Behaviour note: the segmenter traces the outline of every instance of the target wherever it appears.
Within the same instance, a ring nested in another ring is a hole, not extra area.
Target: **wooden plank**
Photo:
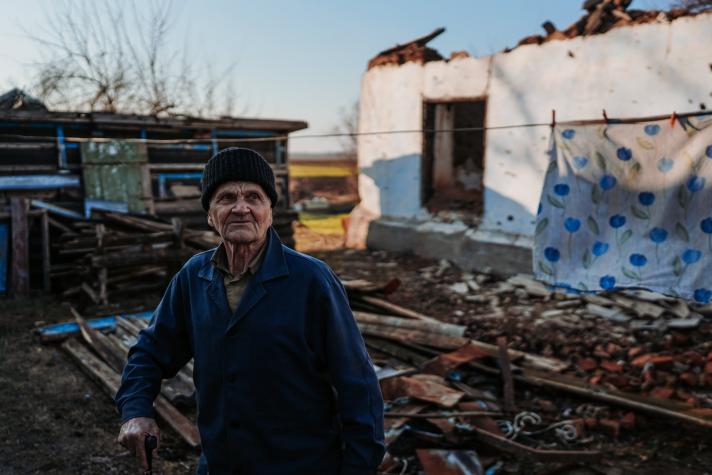
[[[444,350],[454,350],[466,345],[471,344],[494,358],[498,358],[499,350],[497,346],[479,341],[460,337],[436,334],[415,330],[366,324],[359,322],[359,326],[364,334],[386,338],[407,343],[413,342]],[[559,372],[567,368],[568,364],[559,360],[544,357],[510,349],[508,352],[510,360],[516,361],[519,366],[555,372]]]
[[[69,336],[77,333],[80,331],[76,321],[52,324],[40,328],[36,331],[40,336],[41,341],[46,342],[62,340]],[[87,320],[87,324],[92,328],[98,330],[109,330],[113,328],[117,325],[117,321],[127,320],[119,317],[129,316],[131,321],[146,320],[151,320],[153,312],[140,312],[142,313],[114,315]]]
[[[3,293],[7,292],[7,276],[9,257],[9,225],[6,223],[0,223],[0,292]]]
[[[7,176],[0,176],[0,190],[33,190],[50,189],[74,187],[79,187],[80,183],[79,177],[75,175],[11,175]]]
[[[27,215],[28,207],[28,202],[26,198],[14,196],[11,199],[12,251],[12,275],[11,279],[13,294],[16,298],[23,298],[29,296],[29,258],[28,239],[29,237]]]
[[[179,371],[176,376],[170,379],[163,381],[161,387],[161,394],[173,403],[195,404],[192,398],[195,388],[192,378],[186,376]],[[133,340],[134,336],[118,327],[116,334],[111,334],[103,335],[114,347],[117,356],[126,361],[130,348],[134,342],[130,343],[119,337],[119,334],[131,337]]]
[[[73,307],[69,307],[80,329],[80,332],[85,342],[95,350],[108,365],[118,373],[122,372],[126,363],[126,355],[118,348],[102,333],[90,327],[77,311]]]
[[[49,220],[48,214],[46,210],[42,210],[41,219],[42,252],[43,289],[47,292],[51,292],[51,273],[50,250],[50,243]]]
[[[549,450],[532,448],[488,431],[473,426],[472,430],[477,434],[477,438],[483,443],[503,452],[514,454],[524,457],[531,460],[536,460],[540,462],[565,463],[590,463],[598,461],[604,455],[599,451],[577,450]]]
[[[93,355],[90,351],[74,339],[68,339],[62,344],[62,348],[70,354],[84,372],[95,381],[113,398],[118,391],[121,377],[106,364]],[[200,445],[200,437],[196,426],[173,406],[165,397],[159,395],[154,402],[154,406],[158,415],[186,441],[192,447],[197,449]]]
[[[357,322],[367,324],[378,325],[423,331],[458,337],[462,337],[466,331],[466,327],[458,325],[449,324],[441,322],[434,322],[397,317],[393,317],[365,312],[355,311],[353,313]]]
[[[141,192],[144,204],[146,211],[150,214],[155,214],[155,209],[151,178],[150,170],[147,163],[140,166],[141,182]],[[144,154],[148,154],[144,146],[144,148]]]
[[[439,323],[440,321],[412,310],[402,307],[386,300],[371,296],[359,296],[359,299],[367,303],[380,308],[384,310],[400,316],[426,321],[437,322]]]

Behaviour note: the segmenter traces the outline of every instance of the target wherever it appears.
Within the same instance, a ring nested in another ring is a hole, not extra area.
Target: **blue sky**
[[[299,1],[277,0],[242,1],[216,0],[174,0],[175,22],[172,32],[172,41],[189,44],[190,53],[200,65],[206,58],[219,65],[236,64],[233,74],[239,105],[250,116],[306,120],[310,125],[309,133],[329,132],[338,123],[340,110],[353,104],[358,98],[360,80],[369,59],[383,49],[428,33],[442,25],[448,30],[430,44],[446,57],[455,50],[465,50],[476,56],[487,55],[515,45],[522,37],[543,32],[540,24],[549,19],[561,30],[582,16],[581,0],[401,0],[375,1],[307,0]],[[0,91],[13,86],[26,86],[29,82],[29,65],[38,58],[36,46],[26,38],[21,26],[32,32],[43,29],[46,16],[59,2],[49,0],[0,0],[4,15],[0,16]],[[330,139],[304,139],[291,141],[292,151],[317,152],[338,149],[338,141]],[[634,0],[631,8],[666,8],[670,2],[663,0]]]

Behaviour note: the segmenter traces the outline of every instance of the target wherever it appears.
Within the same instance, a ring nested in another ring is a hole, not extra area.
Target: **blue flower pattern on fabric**
[[[674,165],[674,161],[670,159],[666,158],[661,158],[658,162],[657,166],[658,170],[664,174],[665,174],[672,170],[672,169]]]
[[[696,176],[698,175],[693,175],[688,179],[687,184],[687,189],[691,192],[695,193],[703,189],[706,181],[704,177]]]
[[[712,265],[712,187],[707,185],[712,176],[712,166],[707,159],[712,159],[712,123],[699,121],[692,115],[689,120],[669,126],[664,120],[643,124],[582,125],[574,127],[556,128],[549,154],[551,163],[546,175],[545,189],[537,210],[537,223],[535,269],[548,283],[568,292],[604,290],[611,291],[628,286],[648,288],[704,303],[712,301],[712,272],[705,271]],[[701,140],[691,140],[702,132],[708,134]]]
[[[567,196],[570,192],[570,187],[566,184],[558,184],[554,186],[554,191],[556,195],[563,197]]]
[[[631,160],[632,156],[633,156],[632,151],[630,148],[622,147],[617,150],[616,154],[618,158],[619,159],[623,161],[627,161]]]
[[[544,252],[544,254],[546,258],[549,262],[555,263],[559,261],[560,257],[560,252],[558,249],[551,247],[547,247]]]
[[[564,225],[565,229],[570,233],[574,233],[579,230],[581,224],[580,220],[572,217],[570,217],[565,220]]]
[[[614,289],[616,284],[616,280],[614,276],[610,275],[606,275],[602,277],[601,277],[599,281],[599,284],[601,288],[605,290],[609,290]]]
[[[635,253],[637,254],[634,254],[630,255],[629,260],[632,265],[636,267],[642,267],[646,265],[647,263],[647,259],[645,255],[639,254]]]
[[[712,298],[712,290],[704,288],[699,288],[694,291],[694,299],[697,303],[705,304],[709,303]]]
[[[683,252],[682,257],[682,261],[686,264],[692,264],[698,262],[702,255],[702,253],[695,249],[688,249]]]
[[[712,217],[710,217],[703,219],[700,223],[700,227],[703,232],[707,234],[712,234]]]
[[[649,206],[653,204],[655,200],[655,196],[653,193],[649,192],[643,192],[638,195],[639,202],[643,205],[645,206]]]
[[[609,190],[615,187],[617,183],[617,181],[615,177],[610,175],[605,175],[603,176],[602,176],[599,183],[602,189],[605,190]]]
[[[572,129],[567,129],[562,132],[562,136],[566,139],[573,139],[575,135],[575,131]]]
[[[660,126],[656,124],[649,124],[644,127],[644,131],[647,135],[652,136],[653,136],[657,135],[660,131]]]
[[[598,241],[596,242],[595,242],[592,248],[592,252],[594,256],[599,257],[603,255],[608,251],[609,247],[608,243]]]
[[[626,220],[625,216],[621,215],[614,215],[610,217],[609,222],[610,226],[614,228],[615,229],[619,228],[625,225],[626,221]]]
[[[588,157],[582,156],[577,156],[573,158],[574,167],[580,170],[581,169],[585,168],[589,161]]]
[[[664,229],[656,227],[651,230],[649,234],[650,238],[654,243],[659,244],[665,242],[669,233]]]

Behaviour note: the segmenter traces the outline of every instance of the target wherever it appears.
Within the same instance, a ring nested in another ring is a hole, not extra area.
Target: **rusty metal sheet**
[[[444,379],[434,375],[418,374],[419,375],[397,377],[388,379],[381,382],[384,399],[389,400],[394,400],[400,397],[409,397],[423,401],[428,402],[444,407],[452,407],[459,402],[464,395],[463,392],[452,389],[445,385]]]
[[[424,372],[443,376],[458,367],[466,363],[484,358],[490,355],[471,343],[468,344],[452,352],[442,354],[434,358],[426,363],[423,368]]]
[[[459,450],[455,451],[428,449],[417,449],[417,456],[422,465],[426,475],[483,475],[484,471],[482,465],[476,452],[471,450]]]

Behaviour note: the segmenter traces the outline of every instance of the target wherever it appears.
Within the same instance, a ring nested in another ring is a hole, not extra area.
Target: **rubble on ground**
[[[712,426],[712,355],[708,336],[712,328],[712,309],[638,290],[598,295],[558,294],[526,274],[502,280],[487,272],[464,272],[445,260],[421,267],[406,275],[401,264],[375,252],[375,262],[366,262],[353,251],[344,252],[356,257],[345,265],[335,263],[375,366],[386,404],[386,438],[389,448],[380,473],[439,475],[443,473],[569,473],[568,468],[584,465],[606,473],[615,466],[609,453],[621,438],[630,438],[651,419],[707,430]],[[85,320],[75,312],[76,325],[47,337],[47,328],[39,331],[46,341],[76,335],[63,343],[65,349],[94,380],[99,380],[110,394],[122,365],[122,359],[140,329],[147,324],[145,315],[109,317],[103,320]],[[189,365],[173,380],[164,383],[159,414],[191,446],[196,447],[192,402],[192,382]],[[424,314],[413,295],[425,294],[436,302]]]

